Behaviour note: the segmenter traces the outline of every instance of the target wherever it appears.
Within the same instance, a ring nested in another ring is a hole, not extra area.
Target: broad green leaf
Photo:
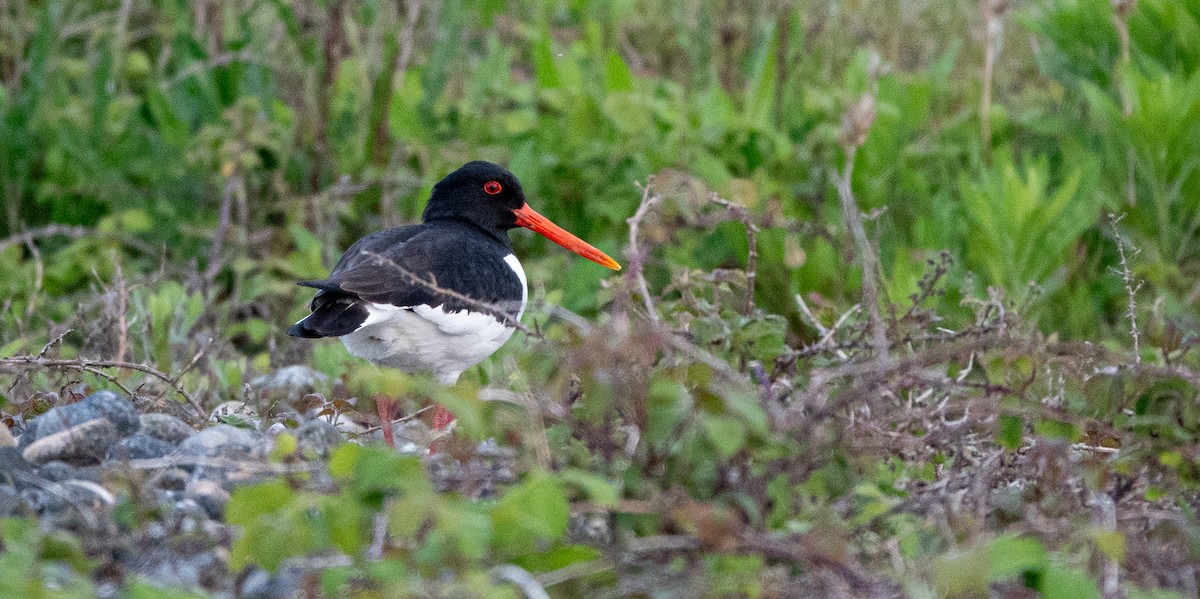
[[[272,513],[281,509],[295,497],[295,491],[283,481],[275,480],[254,485],[250,485],[238,488],[232,493],[227,507],[226,518],[230,524],[245,526],[255,521],[259,516]]]
[[[986,548],[987,578],[992,581],[998,581],[1005,580],[1029,571],[1037,571],[1047,567],[1048,563],[1048,554],[1044,546],[1036,539],[1029,537],[1007,536],[992,540]]]

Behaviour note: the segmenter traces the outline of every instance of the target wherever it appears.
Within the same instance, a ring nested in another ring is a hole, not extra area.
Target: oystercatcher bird
[[[618,271],[621,266],[612,258],[538,214],[528,205],[518,179],[504,167],[488,162],[473,160],[435,184],[420,223],[372,233],[357,241],[343,254],[328,278],[298,283],[318,290],[310,305],[312,313],[289,328],[286,334],[303,338],[340,337],[351,354],[411,373],[430,372],[443,384],[453,385],[464,371],[494,353],[511,337],[527,304],[527,280],[507,232],[516,227],[525,227],[588,259]],[[386,441],[393,445],[390,423],[395,400],[377,401]],[[444,429],[454,416],[439,405],[435,410],[434,429]]]

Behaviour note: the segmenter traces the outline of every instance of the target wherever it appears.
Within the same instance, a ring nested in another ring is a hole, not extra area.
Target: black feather
[[[331,293],[319,293],[313,301],[313,313],[288,329],[287,335],[305,338],[336,337],[348,334],[358,329],[370,314],[362,301],[350,295]]]

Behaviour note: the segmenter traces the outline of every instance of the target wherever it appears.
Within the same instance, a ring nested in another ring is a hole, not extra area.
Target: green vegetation
[[[1152,597],[1195,596],[1200,555],[1200,359],[1193,353],[1200,314],[1200,0],[1086,0],[780,3],[449,0],[445,2],[15,0],[0,5],[0,393],[10,429],[82,385],[135,391],[146,410],[206,411],[227,400],[248,399],[268,422],[296,426],[297,402],[257,394],[246,384],[287,365],[304,364],[328,376],[311,397],[368,422],[375,394],[396,395],[408,414],[435,398],[460,415],[460,440],[496,439],[517,451],[517,481],[489,500],[436,490],[420,460],[372,445],[342,444],[329,460],[330,485],[304,472],[240,488],[226,513],[239,532],[228,553],[229,577],[309,560],[307,589],[330,596],[520,596],[542,586],[553,596],[874,596]],[[293,281],[318,277],[358,235],[417,219],[433,182],[472,158],[508,164],[539,211],[627,264],[617,276],[529,235],[513,235],[531,285],[530,328],[451,389],[363,364],[333,341],[312,344],[283,336],[309,297]],[[13,518],[0,521],[0,587],[17,596],[80,596],[97,584],[116,584],[131,596],[157,596],[147,581],[114,571],[86,540]],[[866,244],[856,243],[845,221],[837,183],[844,176],[865,219]],[[305,457],[281,440],[271,459],[286,466]],[[600,539],[575,530],[591,514],[605,532]],[[878,320],[862,297],[878,279]],[[864,249],[877,256],[881,272],[863,272]],[[111,364],[143,364],[161,377]],[[514,583],[513,565],[535,578]]]

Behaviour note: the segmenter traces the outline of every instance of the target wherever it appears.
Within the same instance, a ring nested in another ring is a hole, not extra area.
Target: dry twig
[[[1109,224],[1115,238],[1119,255],[1120,269],[1113,270],[1121,275],[1128,298],[1126,315],[1130,322],[1130,329],[1135,363],[1141,363],[1140,346],[1140,332],[1138,327],[1136,311],[1137,307],[1136,300],[1136,294],[1142,286],[1142,281],[1134,279],[1125,250],[1126,243],[1119,230],[1118,225],[1125,215],[1117,216],[1109,214]],[[1132,257],[1136,257],[1140,250],[1131,245]]]
[[[64,236],[73,239],[83,237],[91,233],[90,229],[84,227],[54,224],[34,229],[28,230],[0,241],[0,252],[19,244],[27,244],[37,239],[54,236]]]
[[[650,321],[655,324],[659,323],[660,319],[653,302],[644,274],[645,250],[639,247],[639,231],[642,220],[648,215],[653,206],[661,200],[661,196],[651,193],[653,178],[650,178],[644,186],[639,183],[634,183],[642,190],[642,199],[634,215],[627,219],[629,227],[629,245],[626,251],[628,262],[628,275],[637,287]]]
[[[981,95],[980,115],[985,159],[990,163],[991,157],[992,134],[990,116],[995,65],[1002,41],[1001,35],[1003,31],[1003,17],[1008,8],[1008,0],[980,0],[980,9],[984,22],[984,40],[983,89]]]
[[[201,421],[207,419],[207,413],[199,401],[170,376],[150,366],[134,362],[106,360],[95,360],[83,358],[73,359],[53,359],[40,356],[26,356],[9,357],[0,359],[0,368],[68,368],[96,374],[115,384],[132,397],[134,394],[110,376],[97,369],[102,368],[115,368],[136,370],[157,378],[169,385],[189,403]]]
[[[1112,20],[1119,36],[1121,52],[1120,59],[1115,65],[1116,77],[1123,115],[1127,120],[1131,117],[1133,110],[1133,104],[1130,90],[1125,83],[1124,76],[1128,71],[1131,63],[1131,42],[1128,24],[1128,18],[1136,4],[1136,0],[1111,0],[1113,11]],[[1136,154],[1131,140],[1127,152],[1126,195],[1127,205],[1132,206],[1136,204],[1135,165]]]
[[[392,260],[375,252],[362,251],[361,254],[375,259],[378,265],[385,265],[395,269],[411,282],[425,288],[434,293],[445,298],[454,299],[470,306],[479,308],[487,312],[494,312],[502,316],[506,324],[515,328],[530,336],[540,340],[545,338],[542,334],[521,324],[513,313],[507,307],[479,300],[455,291],[438,286],[434,277],[430,274],[430,279],[426,280]]]
[[[854,162],[858,148],[864,143],[875,118],[875,97],[871,94],[865,94],[860,100],[849,108],[843,120],[842,146],[845,153],[845,162],[842,173],[833,175],[846,224],[852,235],[863,270],[862,279],[863,299],[870,321],[871,342],[877,361],[884,362],[889,360],[887,331],[880,312],[879,303],[880,296],[878,279],[879,263],[875,250],[866,234],[861,215],[851,188]]]
[[[754,295],[756,286],[757,270],[757,239],[758,227],[744,206],[734,204],[720,197],[714,192],[710,198],[710,202],[725,207],[735,219],[742,223],[746,230],[748,245],[746,276],[747,295],[744,313],[748,315],[752,314],[754,309]]]

